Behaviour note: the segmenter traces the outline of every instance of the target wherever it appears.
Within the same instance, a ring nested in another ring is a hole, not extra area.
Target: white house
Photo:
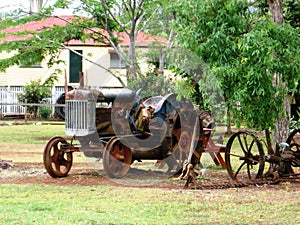
[[[63,87],[67,81],[68,86],[73,86],[75,87],[79,85],[79,73],[82,72],[84,79],[84,85],[92,87],[97,86],[104,87],[117,87],[122,86],[121,82],[107,70],[115,74],[122,79],[122,82],[126,83],[125,68],[117,53],[110,46],[103,44],[95,43],[91,40],[87,40],[85,43],[77,40],[72,40],[62,44],[66,47],[61,49],[60,59],[66,63],[64,64],[60,64],[48,69],[45,61],[29,67],[17,66],[13,66],[7,69],[5,73],[0,73],[0,102],[4,102],[11,101],[11,98],[7,98],[3,92],[10,92],[17,89],[20,91],[22,86],[26,84],[31,80],[40,78],[42,81],[49,76],[58,68],[64,72],[59,75],[59,79],[56,84],[56,90],[54,94],[54,99],[58,97],[63,91]],[[40,29],[46,26],[50,27],[54,25],[58,25],[62,26],[66,25],[68,20],[72,20],[74,16],[62,16],[58,17],[52,17],[36,22],[32,22],[16,27],[9,28],[0,32],[10,32],[31,31]],[[143,52],[147,51],[147,47],[154,41],[164,42],[167,43],[165,39],[140,32],[137,38],[136,44],[137,46],[137,52]],[[125,49],[129,44],[129,39],[125,34],[120,41]],[[147,59],[141,59],[140,64],[142,69],[147,69]],[[10,36],[7,41],[17,41],[25,37]],[[9,56],[7,52],[0,53],[0,58],[4,58]]]

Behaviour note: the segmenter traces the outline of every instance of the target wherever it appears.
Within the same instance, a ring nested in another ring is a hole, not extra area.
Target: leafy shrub
[[[39,113],[42,118],[48,118],[48,117],[51,113],[52,112],[51,108],[47,107],[40,107],[39,109]]]
[[[24,87],[24,93],[23,93],[18,96],[18,100],[22,102],[26,102],[24,101],[27,100],[27,103],[40,103],[43,99],[51,96],[51,89],[54,85],[54,82],[58,80],[58,78],[56,74],[52,74],[51,76],[46,79],[44,83],[41,82],[41,79],[35,80],[31,80],[30,83],[26,84]],[[38,110],[38,106],[30,106],[32,107],[28,107],[28,111],[34,114],[35,119],[36,118]]]

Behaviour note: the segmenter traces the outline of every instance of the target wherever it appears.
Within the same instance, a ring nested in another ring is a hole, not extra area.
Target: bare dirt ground
[[[89,163],[74,163],[67,177],[61,178],[52,178],[47,173],[42,162],[35,163],[31,162],[21,162],[15,163],[11,161],[2,159],[0,162],[1,167],[0,172],[0,184],[39,184],[65,186],[94,186],[101,185],[122,187],[120,186],[131,187],[156,188],[179,189],[183,189],[184,187],[185,181],[172,178],[163,171],[156,170],[142,169],[135,167],[131,169],[124,179],[109,179],[103,170],[97,170],[91,169]],[[198,185],[205,184],[212,182],[227,182],[230,180],[227,175],[226,171],[216,171],[210,172],[209,176],[200,178],[196,181]],[[290,181],[281,182],[275,185],[263,185],[263,188],[273,190],[287,188],[291,191],[300,191],[300,179],[295,179]],[[243,187],[250,190],[258,188],[257,184],[252,186]]]
[[[84,158],[81,153],[74,153],[73,164],[68,176],[63,178],[53,178],[49,176],[43,164],[43,150],[31,152],[31,149],[43,149],[44,145],[43,144],[39,145],[26,146],[26,151],[21,148],[25,145],[0,144],[0,184],[50,184],[63,186],[66,185],[78,185],[91,186],[96,185],[119,186],[142,187],[157,188],[180,189],[184,189],[185,180],[181,180],[170,178],[172,174],[165,174],[166,168],[160,169],[154,166],[155,161],[139,163],[134,163],[128,174],[123,179],[112,179],[108,178],[102,168],[95,167],[91,162],[87,162]],[[229,182],[230,179],[225,169],[212,169],[208,175],[197,179],[197,185],[206,184],[212,182]],[[280,183],[276,185],[266,185],[265,188],[274,189],[288,186],[290,190],[300,190],[300,179],[297,179]],[[256,186],[250,186],[246,188],[256,188]],[[102,163],[97,161],[97,165]],[[147,163],[152,166],[148,167]]]
[[[4,167],[8,167],[0,170],[0,183],[23,184],[50,184],[62,186],[68,185],[69,186],[75,185],[92,186],[96,185],[119,186],[130,186],[135,187],[139,186],[148,187],[173,188],[182,188],[184,184],[183,181],[173,179],[169,179],[167,174],[162,171],[154,171],[132,168],[125,178],[119,179],[111,179],[106,176],[104,170],[96,170],[83,167],[89,167],[89,164],[74,164],[70,172],[67,177],[59,178],[53,178],[48,175],[44,167],[43,163],[15,163],[8,161],[5,162],[9,165]]]

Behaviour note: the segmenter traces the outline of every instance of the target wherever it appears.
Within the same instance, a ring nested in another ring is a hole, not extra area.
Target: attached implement
[[[285,143],[276,144],[276,149],[266,154],[263,148],[263,141],[253,133],[248,131],[240,131],[231,136],[227,144],[225,155],[226,166],[229,174],[232,179],[237,181],[248,180],[266,179],[271,181],[275,181],[281,178],[294,178],[300,175],[297,171],[300,166],[300,129],[295,129],[289,136]],[[266,163],[268,163],[268,168],[266,167]]]
[[[300,129],[295,129],[289,136],[286,142],[284,143],[277,144],[275,150],[271,150],[269,149],[267,154],[265,154],[263,146],[264,141],[259,138],[255,133],[248,131],[240,131],[233,134],[228,141],[225,149],[225,166],[232,181],[228,182],[207,182],[199,185],[196,179],[195,169],[200,160],[201,154],[206,147],[207,139],[201,139],[204,141],[198,141],[195,149],[191,148],[189,154],[188,161],[184,166],[180,178],[186,179],[185,188],[189,187],[192,183],[194,188],[200,189],[217,188],[240,187],[252,185],[259,185],[269,183],[276,183],[284,180],[299,179],[300,155]],[[205,127],[201,130],[205,135]],[[198,138],[205,137],[201,134]],[[269,168],[265,167],[268,162]],[[224,150],[222,146],[219,150]]]

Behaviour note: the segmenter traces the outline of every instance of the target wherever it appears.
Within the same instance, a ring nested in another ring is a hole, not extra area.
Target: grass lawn
[[[155,188],[100,185],[83,186],[71,184],[65,185],[57,185],[40,183],[22,184],[17,184],[1,182],[0,187],[0,224],[60,224],[64,225],[91,224],[300,224],[300,189],[289,183],[283,183],[272,186],[268,186],[207,190],[188,190],[181,188]],[[41,126],[37,124],[0,126],[0,159],[6,159],[7,153],[11,153],[13,162],[38,162],[42,164],[42,151],[49,138],[56,135],[65,137],[64,125],[48,125],[43,122]],[[0,178],[5,173],[0,170]],[[47,174],[39,173],[47,179]]]
[[[5,121],[6,126],[0,126],[0,144],[3,143],[27,144],[43,144],[47,143],[48,139],[53,136],[61,136],[65,137],[64,123],[51,125],[53,124],[46,122],[36,122],[20,125],[13,125],[13,121]],[[20,121],[23,123],[25,121]]]
[[[275,189],[255,188],[251,189],[246,188],[240,189],[212,190],[173,190],[149,188],[134,188],[99,186],[62,186],[33,184],[27,185],[19,185],[5,184],[0,186],[0,220],[4,224],[119,224],[300,224],[299,205],[300,201],[299,191],[289,191],[286,185]]]

